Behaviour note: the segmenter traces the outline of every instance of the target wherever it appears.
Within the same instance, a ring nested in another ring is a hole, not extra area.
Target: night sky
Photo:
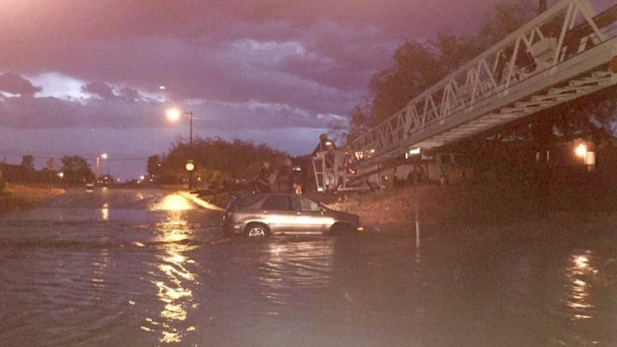
[[[295,155],[308,153],[332,121],[345,121],[351,109],[366,93],[370,75],[391,65],[391,55],[402,41],[434,38],[438,32],[474,34],[484,14],[494,7],[495,0],[362,0],[258,1],[236,0],[213,1],[193,0],[0,0],[0,161],[4,156],[8,162],[17,163],[21,160],[9,154],[32,154],[43,157],[77,154],[91,159],[106,151],[110,159],[141,158],[165,152],[176,137],[188,135],[188,122],[168,124],[163,111],[173,104],[209,120],[194,123],[196,135],[207,137],[239,138],[267,144]],[[135,177],[145,172],[145,161],[109,161],[103,169],[121,178]],[[37,167],[41,167],[46,160],[37,158]]]

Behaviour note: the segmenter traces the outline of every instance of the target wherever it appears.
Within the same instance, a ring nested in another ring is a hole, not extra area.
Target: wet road
[[[41,209],[7,216],[0,221],[0,346],[429,346],[617,346],[617,240],[614,229],[602,231],[592,239],[579,242],[553,242],[495,243],[476,249],[449,241],[429,228],[421,248],[416,248],[414,236],[370,232],[354,237],[276,238],[262,242],[223,239],[217,225],[220,214],[195,207],[181,196],[158,191],[99,190],[92,194],[73,190]]]

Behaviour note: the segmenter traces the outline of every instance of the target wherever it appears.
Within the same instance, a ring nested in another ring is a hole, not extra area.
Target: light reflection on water
[[[420,250],[414,246],[414,238],[368,233],[352,239],[319,237],[277,237],[256,243],[242,239],[222,240],[219,229],[207,227],[219,216],[194,209],[183,196],[161,194],[131,210],[121,210],[123,199],[91,203],[95,221],[60,221],[54,214],[52,223],[33,222],[24,217],[0,223],[0,346],[192,346],[419,346],[434,347],[457,346],[489,347],[496,346],[615,346],[617,341],[615,330],[617,267],[613,230],[606,231],[610,242],[571,245],[516,243],[505,247],[488,245],[471,254],[465,247],[441,242],[440,236],[424,241]],[[108,210],[109,220],[102,224],[103,208]],[[58,207],[58,216],[70,213]]]
[[[591,288],[590,280],[595,276],[598,270],[589,263],[592,258],[591,252],[587,251],[571,255],[571,265],[567,269],[567,276],[571,284],[569,291],[569,297],[567,301],[567,305],[571,312],[571,319],[575,321],[578,320],[591,320],[594,306],[591,302],[590,294]]]
[[[149,323],[141,328],[146,331],[154,330],[151,326],[159,326],[162,335],[159,340],[162,343],[180,343],[187,332],[194,331],[194,327],[183,328],[179,325],[173,323],[185,321],[189,314],[188,310],[197,306],[192,304],[194,299],[192,290],[187,287],[195,280],[195,276],[186,266],[195,262],[185,254],[195,247],[189,245],[194,236],[193,232],[182,211],[194,209],[190,202],[180,195],[173,194],[167,196],[158,204],[152,206],[151,210],[167,212],[166,219],[162,222],[157,224],[157,229],[160,234],[153,241],[161,244],[162,254],[157,256],[160,261],[157,265],[158,270],[165,276],[160,276],[160,280],[151,281],[157,288],[157,297],[164,305],[158,317],[145,319]]]
[[[166,211],[170,212],[175,211],[185,211],[194,209],[194,207],[187,199],[182,196],[178,194],[171,194],[164,197],[160,202],[156,204],[151,207],[151,211]]]
[[[108,221],[109,219],[109,207],[108,203],[104,203],[104,204],[101,210],[101,220],[104,221]]]
[[[334,250],[334,244],[333,240],[328,240],[321,242],[309,241],[303,242],[287,242],[277,243],[273,242],[266,245],[266,256],[264,260],[264,276],[259,277],[263,283],[272,289],[279,289],[291,286],[320,287],[325,287],[330,283],[333,262]]]

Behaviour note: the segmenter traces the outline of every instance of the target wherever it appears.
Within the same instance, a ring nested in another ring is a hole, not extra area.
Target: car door
[[[299,197],[291,197],[293,207],[298,217],[296,221],[295,230],[299,232],[314,233],[321,233],[327,231],[332,224],[331,219],[324,216],[318,204],[310,199],[298,196]]]
[[[263,204],[261,213],[263,219],[269,227],[271,233],[291,232],[295,231],[295,226],[298,215],[296,213],[293,209],[289,196],[279,196],[275,195],[268,198]]]

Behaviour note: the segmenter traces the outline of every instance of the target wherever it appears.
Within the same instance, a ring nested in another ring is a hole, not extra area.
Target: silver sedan
[[[237,197],[229,203],[224,213],[222,225],[224,236],[239,235],[250,237],[266,237],[272,234],[334,234],[343,232],[362,231],[358,215],[332,210],[303,196],[288,194],[255,194]]]

